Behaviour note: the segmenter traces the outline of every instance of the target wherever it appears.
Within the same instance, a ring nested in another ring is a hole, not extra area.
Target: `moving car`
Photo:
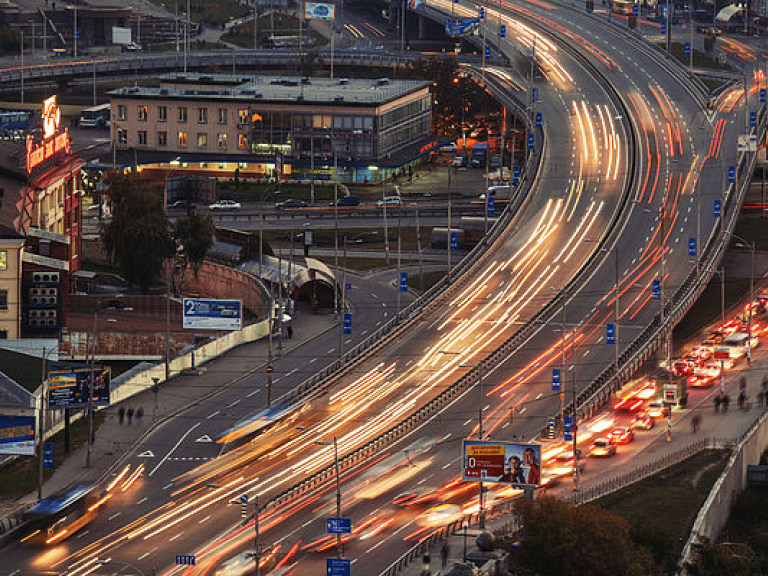
[[[492,186],[488,188],[487,193],[488,197],[500,200],[502,199],[507,200],[510,198],[512,187],[508,185],[499,185],[497,186]],[[481,194],[479,197],[480,200],[485,200],[487,194]]]
[[[592,457],[610,457],[616,454],[616,446],[607,438],[596,438],[593,442],[589,450],[589,455]]]
[[[237,209],[241,209],[241,203],[231,200],[220,200],[213,204],[209,205],[209,210],[216,210]]]
[[[632,428],[624,427],[617,427],[612,429],[608,435],[608,439],[614,444],[627,444],[634,440],[634,432]]]
[[[355,195],[349,195],[338,199],[337,206],[360,206],[360,198]]]
[[[646,412],[642,411],[635,414],[631,421],[630,427],[634,429],[651,430],[655,425],[655,419]]]
[[[710,34],[716,36],[720,36],[723,32],[721,28],[714,26],[697,26],[696,31],[702,34]]]
[[[307,207],[307,203],[305,201],[293,198],[277,203],[276,206],[277,209],[283,209],[302,208]]]
[[[668,409],[663,402],[651,402],[646,408],[646,413],[653,418],[663,418],[667,416],[667,411]]]
[[[673,362],[671,370],[675,376],[686,376],[692,374],[694,369],[694,365],[686,359],[679,359]]]
[[[377,201],[377,206],[402,206],[402,201],[400,196],[387,196],[382,200]]]

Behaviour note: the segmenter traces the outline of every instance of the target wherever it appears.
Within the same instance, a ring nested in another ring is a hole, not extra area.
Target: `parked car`
[[[302,208],[307,207],[307,203],[305,201],[293,198],[291,199],[287,199],[278,203],[275,205],[277,209],[289,209]]]
[[[462,153],[456,155],[453,160],[451,166],[455,168],[467,167],[469,163],[469,159],[467,154]]]
[[[346,207],[355,206],[360,206],[360,198],[355,195],[349,195],[338,199],[337,206],[348,206]]]
[[[231,200],[220,200],[215,203],[208,206],[209,210],[218,210],[237,209],[241,209],[241,203]]]
[[[454,142],[450,142],[452,143],[447,143],[440,146],[439,148],[439,152],[444,153],[453,153],[457,151],[458,147],[456,143]]]
[[[589,450],[589,455],[592,457],[610,457],[616,455],[616,446],[607,438],[596,438],[593,442]]]
[[[382,200],[377,201],[377,206],[402,206],[402,201],[400,196],[387,196]]]

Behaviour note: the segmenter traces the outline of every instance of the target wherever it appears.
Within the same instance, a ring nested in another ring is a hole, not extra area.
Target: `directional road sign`
[[[521,169],[520,166],[514,166],[513,169],[513,182],[514,184],[518,184],[521,173]]]
[[[400,291],[403,292],[407,292],[408,288],[408,275],[407,271],[405,271],[400,273]]]
[[[717,199],[715,200],[714,201],[714,217],[716,218],[721,218],[722,201],[718,199]]]
[[[528,148],[529,150],[533,150],[534,148],[534,134],[530,133],[529,135],[528,133]]]
[[[451,231],[450,236],[450,251],[454,251],[458,249],[458,232],[454,231]]]
[[[541,112],[537,112],[535,116],[535,125],[536,127],[540,127],[542,126],[543,116]]]
[[[350,576],[350,560],[342,558],[328,558],[326,561],[326,576]]]
[[[485,59],[488,60],[491,58],[491,48],[490,46],[486,46],[485,49]]]
[[[728,169],[727,175],[728,183],[735,183],[736,173],[735,167],[733,166],[729,166]]]
[[[606,344],[615,344],[615,324],[611,323],[606,323]]]
[[[335,517],[330,517],[326,519],[326,533],[331,534],[351,534],[351,518]]]
[[[667,25],[666,20],[662,20],[660,26],[660,33],[663,35],[665,35],[667,31]]]
[[[688,253],[689,257],[695,257],[697,253],[697,241],[695,237],[690,237],[688,243]]]
[[[552,392],[560,392],[561,388],[561,369],[552,369]]]
[[[652,283],[652,298],[656,300],[659,300],[661,296],[661,284],[659,279],[654,279]]]
[[[634,4],[633,7],[633,14],[636,18],[638,16],[639,12],[639,6],[638,4]]]
[[[487,208],[488,216],[494,216],[495,214],[495,201],[494,197],[488,197],[487,200],[488,210]]]
[[[755,127],[757,124],[757,113],[754,111],[750,111],[749,116],[749,121],[750,127]]]
[[[53,469],[54,465],[54,443],[44,443],[43,458],[43,468],[46,470]]]
[[[759,94],[759,101],[762,105],[766,103],[766,90],[765,88],[761,88]]]
[[[352,314],[350,313],[345,313],[344,315],[343,328],[343,334],[351,334],[352,332]]]
[[[533,89],[532,87],[531,98],[532,103],[536,103],[538,99],[538,89],[534,87]]]
[[[506,25],[502,24],[501,26],[500,24],[500,37],[502,38],[506,38]]]
[[[690,56],[691,48],[690,42],[686,42],[684,46],[684,52],[686,56]]]
[[[485,8],[481,6],[479,10],[479,17],[480,19],[484,19],[485,17]]]

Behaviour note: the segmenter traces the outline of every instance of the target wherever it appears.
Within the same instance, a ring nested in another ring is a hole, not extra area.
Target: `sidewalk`
[[[160,384],[155,410],[153,394],[150,390],[134,396],[130,400],[104,409],[105,420],[96,432],[91,456],[92,468],[85,468],[87,449],[85,445],[70,454],[57,467],[54,474],[43,486],[43,497],[75,484],[82,483],[96,483],[114,467],[119,464],[130,449],[159,424],[204,399],[217,393],[240,379],[244,374],[264,368],[266,362],[268,343],[266,339],[239,347],[239,354],[225,354],[223,359],[211,359],[200,368],[199,374],[182,375]],[[312,314],[308,307],[301,307],[293,320],[294,336],[283,342],[284,356],[292,354],[296,349],[333,328],[337,323],[331,314]],[[0,502],[0,516],[28,507],[38,501],[36,492],[12,502]],[[133,424],[119,423],[118,412],[119,407],[137,409],[143,407],[144,417],[140,422],[134,417]],[[63,456],[55,454],[57,464]]]

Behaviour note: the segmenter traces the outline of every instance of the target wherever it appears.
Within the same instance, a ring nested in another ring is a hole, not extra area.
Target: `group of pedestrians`
[[[118,409],[118,417],[119,423],[121,426],[127,417],[127,422],[130,426],[133,422],[134,416],[135,415],[137,425],[141,425],[144,414],[143,407],[140,407],[134,411],[133,407],[126,408],[122,406]]]

